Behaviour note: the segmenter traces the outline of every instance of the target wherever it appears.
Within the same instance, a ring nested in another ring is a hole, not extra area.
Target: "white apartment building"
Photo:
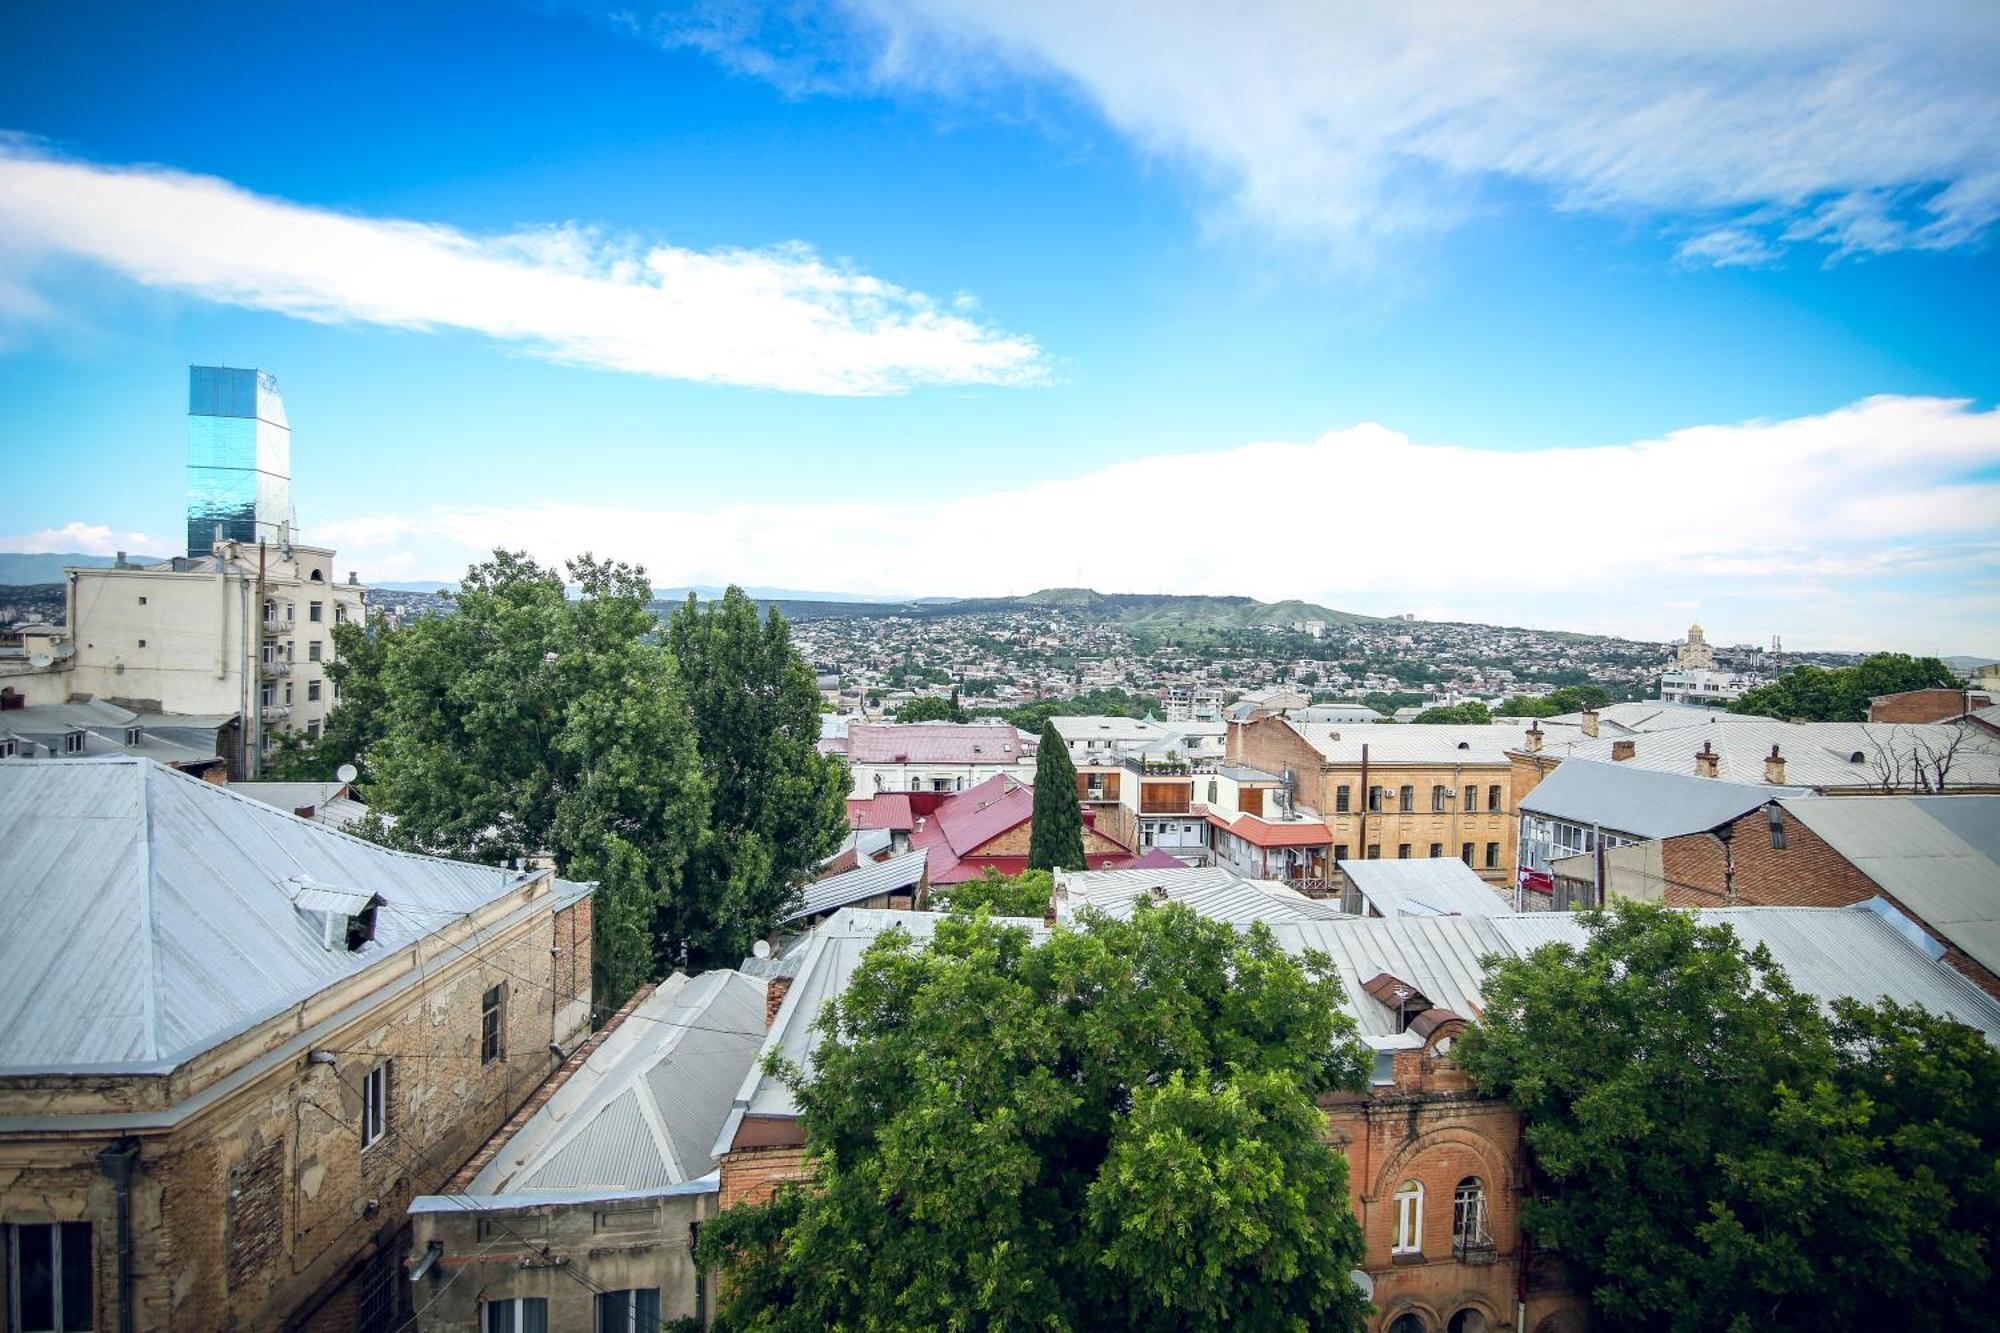
[[[333,660],[333,626],[365,619],[367,592],[353,581],[335,583],[333,550],[280,543],[221,542],[210,555],[177,558],[159,565],[68,569],[67,616],[72,653],[67,660],[68,695],[91,696],[142,712],[241,715],[239,753],[227,757],[238,780],[257,777],[280,732],[318,737],[336,701],[325,667]]]
[[[1661,702],[1714,707],[1725,706],[1762,682],[1760,678],[1716,669],[1698,668],[1671,668],[1661,674],[1660,697]]]

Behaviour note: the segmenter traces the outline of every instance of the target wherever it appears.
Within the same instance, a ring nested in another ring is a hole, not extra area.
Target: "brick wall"
[[[720,1164],[720,1207],[726,1209],[741,1203],[759,1203],[767,1201],[779,1183],[809,1178],[803,1146],[786,1146],[736,1149],[725,1155]]]
[[[1992,701],[1988,695],[1956,689],[1931,688],[1900,692],[1871,699],[1868,720],[1872,722],[1897,723],[1926,723],[1947,720],[1990,705]]]

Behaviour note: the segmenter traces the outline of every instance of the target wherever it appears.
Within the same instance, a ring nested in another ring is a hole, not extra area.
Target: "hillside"
[[[63,570],[67,567],[107,567],[115,563],[115,557],[78,553],[32,553],[0,552],[0,584],[20,586],[59,583],[64,581]],[[131,564],[159,564],[160,557],[132,555],[127,557]]]
[[[1012,597],[955,599],[927,598],[904,602],[871,602],[798,599],[786,597],[758,598],[761,607],[774,606],[794,621],[901,616],[932,619],[962,615],[1057,611],[1082,617],[1093,622],[1138,628],[1171,627],[1237,628],[1316,621],[1334,625],[1373,623],[1374,618],[1338,611],[1302,601],[1263,603],[1247,597],[1105,594],[1083,588],[1054,588]]]

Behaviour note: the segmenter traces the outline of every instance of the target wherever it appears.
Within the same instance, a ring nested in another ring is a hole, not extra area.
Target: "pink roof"
[[[846,753],[852,763],[953,763],[1011,765],[1020,761],[1026,751],[1022,738],[1014,727],[1004,724],[963,724],[931,722],[904,724],[852,723],[848,729]]]
[[[1144,869],[1187,869],[1186,863],[1155,846],[1132,860],[1129,866],[1119,868]]]
[[[915,826],[915,818],[908,793],[885,793],[869,798],[848,798],[847,813],[850,827],[857,830],[884,829],[895,831],[909,831]]]
[[[953,796],[939,805],[926,827],[938,830],[956,855],[963,856],[1032,818],[1033,789],[1007,774],[999,774]]]

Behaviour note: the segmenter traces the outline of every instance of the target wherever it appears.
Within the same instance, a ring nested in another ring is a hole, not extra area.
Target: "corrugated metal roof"
[[[1271,927],[1282,945],[1296,954],[1312,948],[1327,954],[1338,968],[1339,979],[1348,997],[1347,1007],[1363,1037],[1387,1038],[1399,1035],[1396,1013],[1367,993],[1366,983],[1384,972],[1416,987],[1432,1004],[1471,1018],[1480,1012],[1479,996],[1484,977],[1481,957],[1504,950],[1504,940],[1492,929],[1495,918],[1468,916],[1349,918],[1341,921],[1280,924]]]
[[[474,1196],[577,1189],[639,1189],[695,1180],[715,1169],[713,1147],[731,1102],[764,1037],[765,983],[736,971],[717,970],[691,978],[677,973],[637,1007],[477,1174],[466,1191]]]
[[[846,752],[851,763],[956,763],[1010,765],[1020,763],[1028,749],[1018,730],[1009,724],[950,723],[940,722],[898,724],[852,722],[847,731]]]
[[[852,870],[807,884],[799,907],[778,920],[780,924],[823,913],[879,896],[913,889],[923,878],[927,854],[920,849],[879,862],[865,861]]]
[[[359,971],[445,924],[536,880],[540,875],[390,851],[143,759],[0,760],[0,1070],[150,1070],[173,1065]],[[293,905],[299,884],[381,896],[375,939],[353,952],[324,946],[324,922]]]
[[[1560,764],[1519,802],[1522,811],[1625,833],[1641,839],[1664,838],[1718,827],[1773,799],[1810,795],[1805,787],[1742,783],[1634,767],[1628,762],[1569,759]]]
[[[1646,734],[1634,739],[1634,755],[1619,763],[1633,768],[1694,775],[1696,754],[1707,742],[1718,757],[1718,779],[1757,785],[1763,784],[1765,760],[1775,744],[1786,762],[1786,783],[1821,790],[1880,791],[1887,758],[1901,758],[1901,787],[1914,788],[1917,781],[1910,755],[1913,746],[1945,747],[1964,735],[1949,776],[1950,785],[1962,788],[2000,788],[2000,738],[1957,723],[1913,724],[1830,722],[1795,723],[1723,713],[1705,723]],[[1561,757],[1610,761],[1613,738],[1603,735],[1597,740],[1546,741],[1544,753]]]
[[[1493,916],[1511,911],[1511,903],[1457,858],[1431,858],[1343,860],[1337,863],[1381,917],[1451,915]]]
[[[2000,797],[1971,795],[1922,797],[1877,796],[1783,802],[1785,809],[1940,936],[1992,971],[2000,972]]]
[[[1068,919],[1088,908],[1118,919],[1128,919],[1141,901],[1154,897],[1154,890],[1163,891],[1167,900],[1186,905],[1205,918],[1232,923],[1343,919],[1346,915],[1335,902],[1311,899],[1275,881],[1250,879],[1224,867],[1116,870],[1064,873],[1056,900],[1059,919]]]
[[[1359,764],[1363,745],[1368,747],[1370,762],[1382,764],[1405,763],[1507,765],[1507,751],[1520,743],[1520,727],[1510,722],[1487,724],[1358,724],[1354,725],[1300,722],[1287,717],[1283,720],[1332,764]]]

